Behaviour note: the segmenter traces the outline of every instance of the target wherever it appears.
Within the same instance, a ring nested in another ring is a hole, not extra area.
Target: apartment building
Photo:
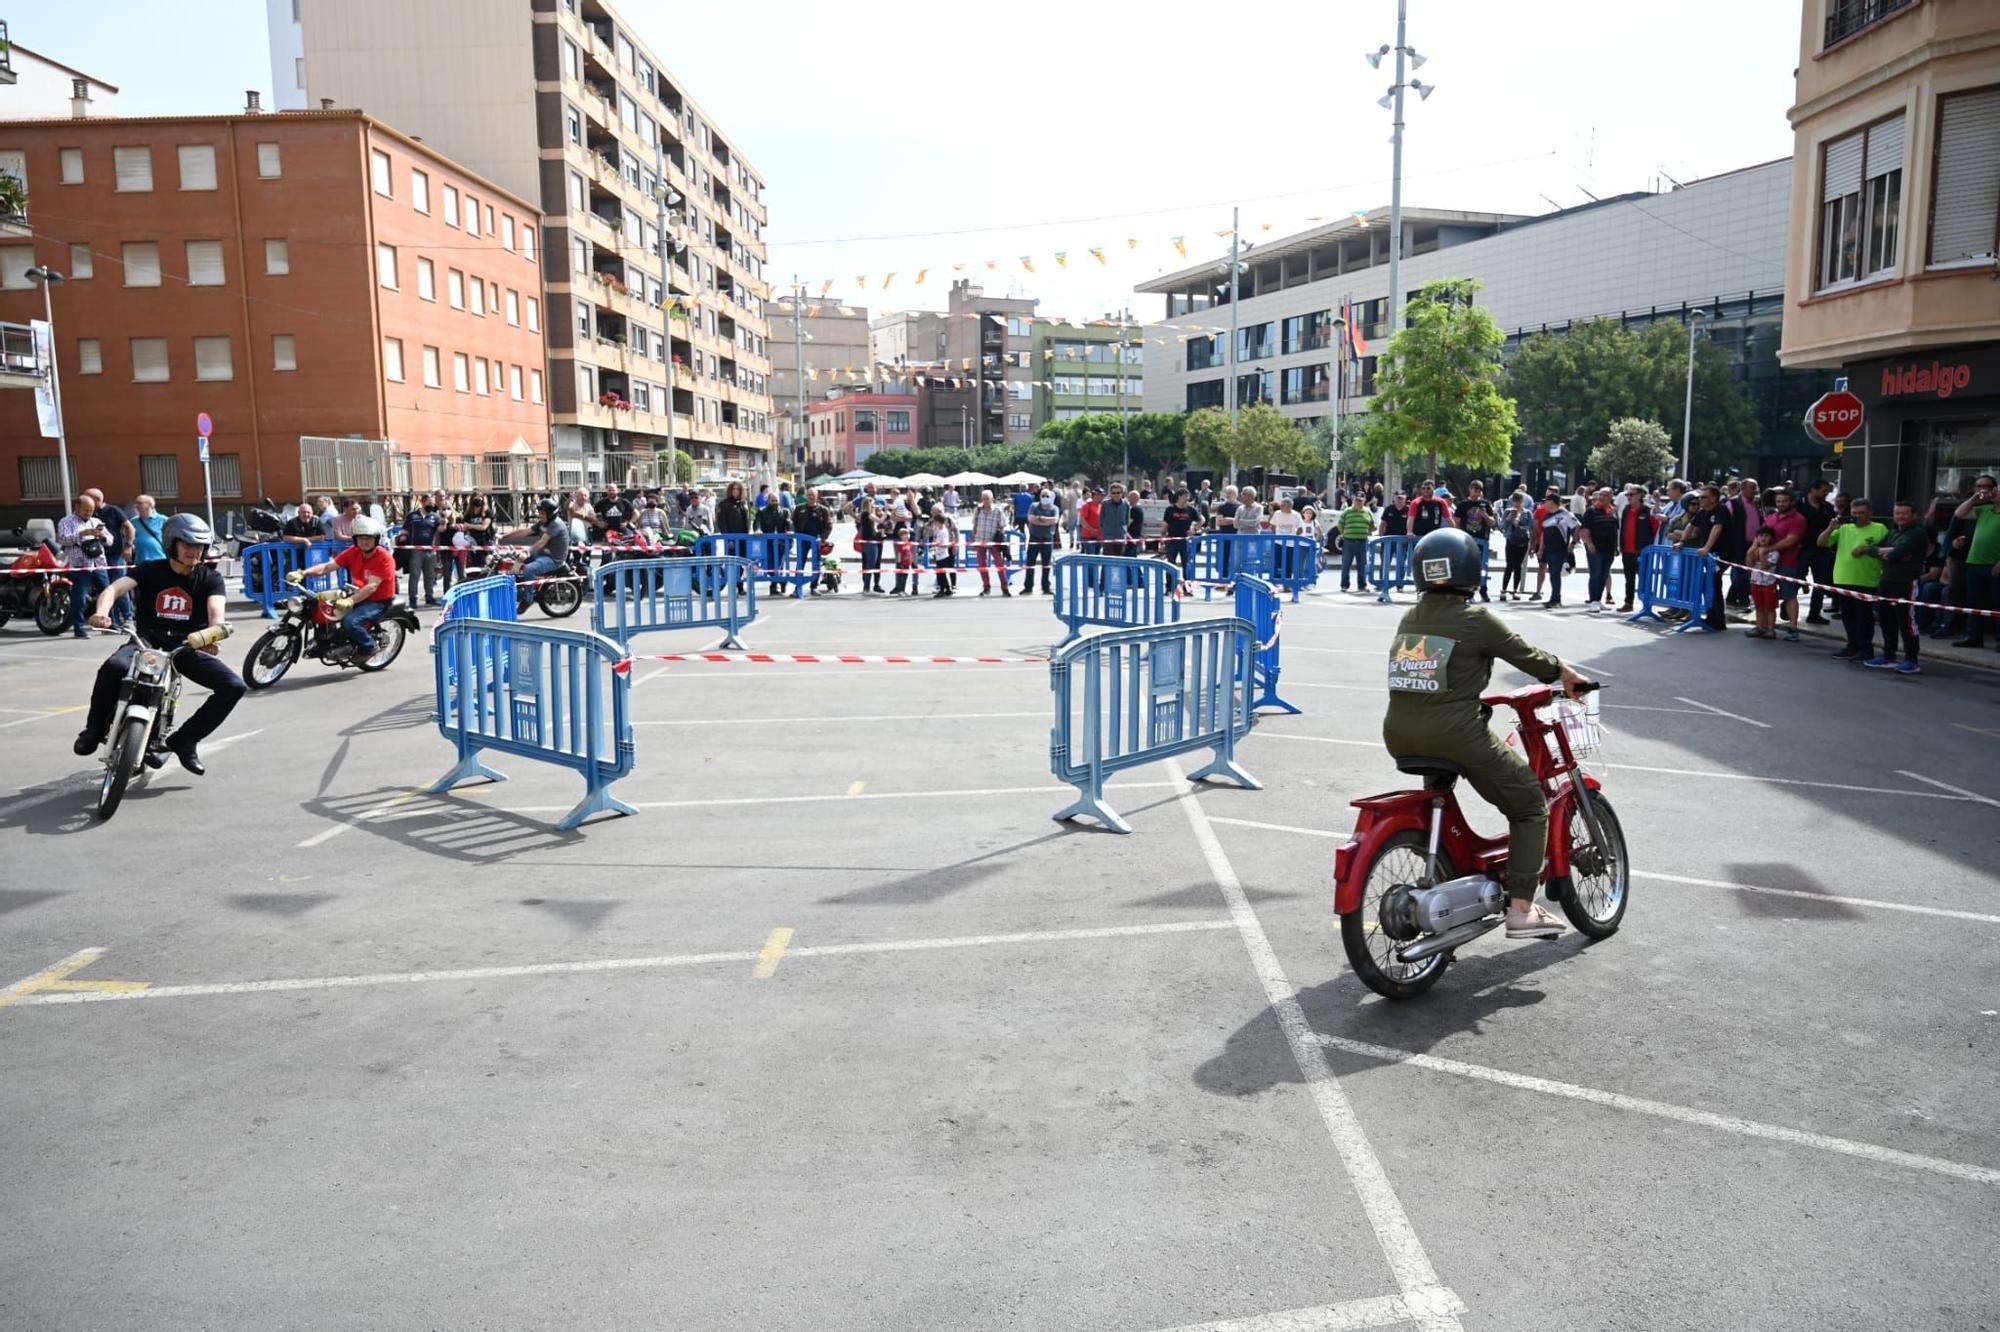
[[[207,117],[0,121],[0,150],[23,164],[29,235],[0,237],[0,318],[14,324],[43,318],[43,290],[25,271],[39,265],[64,275],[50,295],[72,478],[66,489],[58,473],[56,440],[41,435],[30,393],[0,393],[0,513],[46,512],[79,484],[123,498],[147,490],[170,509],[204,499],[194,423],[202,411],[214,419],[210,476],[218,509],[267,494],[290,499],[306,489],[397,491],[432,488],[518,492],[551,483],[538,209],[406,135],[357,111]]]
[[[963,278],[952,282],[946,311],[904,311],[882,316],[871,324],[871,344],[878,367],[896,370],[932,365],[947,375],[967,376],[978,380],[980,409],[973,423],[974,444],[1021,442],[1031,438],[1036,427],[1033,381],[1040,376],[1035,365],[1035,312],[1039,299],[1019,296],[988,296],[981,287]]]
[[[1484,284],[1475,298],[1507,333],[1510,348],[1527,336],[1605,317],[1632,326],[1704,316],[1702,335],[1723,344],[1757,417],[1758,433],[1731,462],[1767,477],[1816,475],[1821,448],[1807,440],[1798,424],[1805,408],[1825,387],[1819,376],[1777,365],[1780,325],[1785,317],[1785,238],[1793,166],[1784,159],[1686,183],[1666,192],[1621,194],[1540,216],[1405,207],[1402,276],[1406,303],[1426,281],[1469,276]],[[1238,405],[1267,401],[1305,426],[1327,416],[1333,379],[1333,320],[1346,303],[1367,349],[1347,362],[1346,410],[1366,411],[1387,329],[1389,209],[1382,208],[1256,245],[1244,255],[1234,355],[1230,355],[1228,253],[1137,286],[1165,298],[1166,320],[1146,327],[1145,403],[1154,412],[1226,406],[1232,369]]]
[[[641,483],[656,477],[655,454],[671,445],[691,453],[701,474],[766,480],[774,474],[776,441],[767,344],[763,179],[624,16],[600,0],[306,0],[270,13],[273,66],[293,61],[290,95],[360,106],[540,205],[544,235],[550,401],[556,459],[564,484]]]
[[[1034,323],[1030,363],[1034,367],[1033,424],[1036,429],[1050,420],[1064,420],[1088,414],[1138,413],[1144,409],[1144,342],[1140,327],[1110,317],[1089,324]]]
[[[788,295],[764,302],[764,315],[770,331],[768,351],[771,364],[770,387],[774,413],[783,421],[778,433],[792,444],[779,471],[796,470],[806,464],[796,427],[801,405],[842,392],[826,371],[869,367],[872,359],[869,311],[864,307],[812,301],[809,297]]]
[[[836,475],[861,467],[878,451],[924,447],[919,429],[923,416],[923,392],[890,390],[883,392],[849,392],[810,404],[808,411],[808,472],[814,476],[824,473]]]
[[[1796,129],[1783,364],[1845,377],[1867,410],[1862,432],[1847,442],[1841,461],[1843,487],[1884,500],[1963,493],[1974,475],[2000,470],[2000,69],[2000,23],[1992,0],[1804,0],[1792,124]]]
[[[16,42],[8,24],[0,21],[0,120],[54,117],[108,116],[117,114],[118,88],[81,70]]]

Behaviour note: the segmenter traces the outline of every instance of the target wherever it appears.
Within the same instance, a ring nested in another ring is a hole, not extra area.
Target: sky
[[[875,310],[942,308],[951,276],[970,276],[990,293],[1037,295],[1041,313],[1088,320],[1127,307],[1140,319],[1160,318],[1163,298],[1133,294],[1133,283],[1226,253],[1234,202],[1246,241],[1269,239],[1390,200],[1391,115],[1376,104],[1394,78],[1363,55],[1395,40],[1395,0],[1254,0],[1246,5],[1017,3],[988,9],[888,1],[754,0],[738,5],[695,5],[683,0],[613,0],[619,10],[767,182],[769,279]],[[1686,0],[1667,8],[1588,0],[1411,0],[1408,43],[1428,60],[1412,77],[1437,87],[1429,100],[1406,99],[1405,205],[1536,214],[1624,191],[1655,189],[1788,155],[1800,0]],[[10,21],[15,40],[119,86],[122,114],[218,113],[240,109],[244,88],[270,89],[263,0],[208,0],[186,7],[141,0],[79,0],[31,9]],[[490,0],[498,12],[525,9],[524,0]]]

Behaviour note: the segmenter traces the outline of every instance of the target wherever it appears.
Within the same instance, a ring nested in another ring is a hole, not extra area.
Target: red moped
[[[1397,759],[1398,770],[1425,778],[1423,788],[1372,796],[1352,802],[1360,812],[1353,833],[1335,854],[1336,902],[1345,952],[1364,984],[1386,997],[1401,999],[1424,993],[1443,975],[1456,949],[1503,923],[1508,839],[1482,837],[1469,827],[1452,790],[1465,769],[1446,760],[1409,756]],[[1596,721],[1581,706],[1559,698],[1553,686],[1538,685],[1482,697],[1481,703],[1515,710],[1519,745],[1550,803],[1550,825],[1541,882],[1578,931],[1596,940],[1618,930],[1629,898],[1629,863],[1623,830],[1597,779],[1582,770],[1577,751],[1596,747]]]

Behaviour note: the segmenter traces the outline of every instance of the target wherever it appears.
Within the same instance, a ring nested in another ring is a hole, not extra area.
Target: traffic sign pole
[[[212,540],[214,531],[214,517],[212,483],[210,465],[209,436],[203,435],[198,437],[198,454],[203,473],[204,486],[207,514]]]

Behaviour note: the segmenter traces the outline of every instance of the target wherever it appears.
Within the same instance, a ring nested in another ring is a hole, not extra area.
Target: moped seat
[[[1454,780],[1467,776],[1466,769],[1458,763],[1438,758],[1419,756],[1398,756],[1396,760],[1397,770],[1407,774]]]

